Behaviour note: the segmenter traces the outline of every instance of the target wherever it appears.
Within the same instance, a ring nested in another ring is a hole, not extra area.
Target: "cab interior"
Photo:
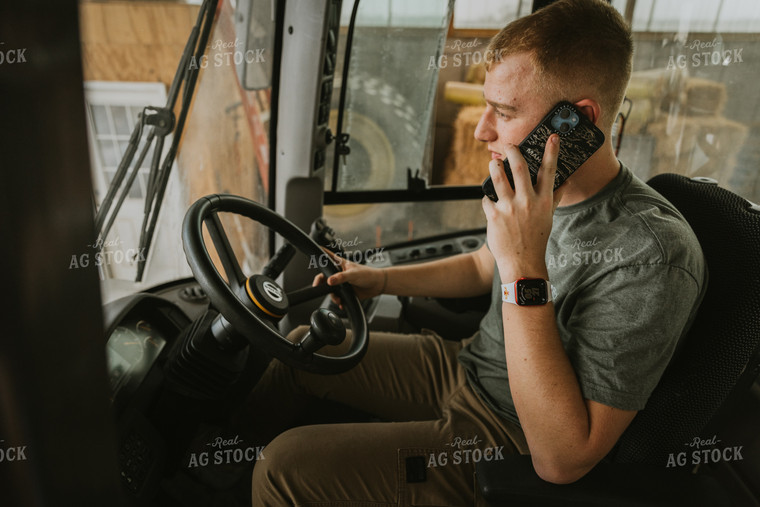
[[[167,506],[250,505],[250,473],[266,446],[233,425],[234,415],[270,361],[281,360],[308,370],[332,375],[357,364],[370,331],[417,332],[428,328],[454,341],[474,334],[491,298],[405,298],[385,295],[362,302],[340,287],[346,310],[338,308],[325,290],[309,288],[316,274],[337,270],[323,252],[379,267],[424,261],[476,250],[486,241],[481,185],[490,155],[472,135],[482,109],[483,56],[489,40],[504,24],[550,2],[469,0],[416,2],[327,0],[42,1],[0,6],[3,48],[25,48],[24,62],[1,66],[3,125],[3,219],[9,300],[3,310],[7,327],[0,347],[0,447],[25,458],[0,463],[3,505],[126,505]],[[667,172],[711,182],[751,202],[760,202],[758,64],[760,7],[754,1],[703,0],[673,4],[665,0],[613,0],[613,4],[633,26],[636,47],[633,76],[614,133],[619,156],[644,181]],[[673,448],[674,468],[666,461],[654,467],[711,477],[727,505],[760,505],[760,387],[756,371],[726,405],[720,432],[693,435],[698,441],[727,442],[741,451],[696,465],[676,460],[685,447]],[[321,403],[303,423],[377,420],[370,414]],[[343,357],[331,356],[334,327],[351,327],[356,341]],[[301,324],[310,326],[316,339],[295,344],[284,337]],[[322,322],[323,308],[336,312],[344,323]],[[749,268],[747,280],[758,280],[760,268]]]

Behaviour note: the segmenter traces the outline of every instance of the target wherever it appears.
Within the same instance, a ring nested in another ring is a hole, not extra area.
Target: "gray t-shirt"
[[[554,304],[559,334],[579,382],[584,398],[625,410],[642,410],[673,354],[679,340],[690,325],[707,284],[707,272],[699,243],[686,221],[671,204],[622,165],[618,176],[599,193],[583,202],[556,210],[546,255],[546,261],[551,283],[555,287]],[[481,323],[480,331],[459,355],[472,387],[495,412],[519,424],[510,391],[503,336],[502,307],[499,272],[495,267],[490,309]]]

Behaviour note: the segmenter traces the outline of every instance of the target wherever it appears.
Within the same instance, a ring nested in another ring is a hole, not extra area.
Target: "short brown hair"
[[[553,100],[568,100],[574,102],[583,98],[585,93],[594,92],[603,110],[602,124],[610,129],[621,106],[630,77],[632,65],[633,42],[629,26],[618,12],[606,2],[599,0],[560,0],[524,17],[513,21],[492,38],[486,53],[486,68],[489,69],[503,58],[520,53],[528,53],[533,64],[539,89]]]

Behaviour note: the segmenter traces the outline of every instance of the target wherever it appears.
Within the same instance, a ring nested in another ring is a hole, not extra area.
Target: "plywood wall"
[[[197,18],[199,6],[178,3],[138,1],[110,2],[80,1],[80,28],[85,80],[163,82],[168,87],[171,83],[184,47]]]

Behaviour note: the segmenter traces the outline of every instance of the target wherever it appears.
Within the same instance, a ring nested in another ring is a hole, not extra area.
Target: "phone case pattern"
[[[596,128],[580,128],[583,123],[574,129],[566,133],[561,133],[551,127],[548,119],[537,127],[519,146],[520,150],[527,162],[531,176],[532,183],[535,185],[539,168],[543,157],[544,147],[550,135],[554,133],[560,134],[560,148],[558,160],[558,169],[555,178],[554,190],[571,175],[574,170],[585,162],[598,148],[604,141],[604,134]],[[507,171],[512,184],[511,170]]]
[[[520,143],[519,148],[528,166],[531,177],[532,184],[536,185],[537,177],[543,156],[545,144],[551,134],[556,132],[560,137],[560,149],[558,159],[558,167],[554,185],[555,190],[604,143],[605,135],[569,102],[563,102],[558,104],[526,138]],[[578,115],[580,123],[566,132],[562,132],[552,126],[552,120],[565,109],[569,109]],[[482,186],[484,193],[493,201],[498,200],[489,176],[484,182]],[[507,160],[503,160],[504,169],[510,184],[514,188],[513,176]]]

